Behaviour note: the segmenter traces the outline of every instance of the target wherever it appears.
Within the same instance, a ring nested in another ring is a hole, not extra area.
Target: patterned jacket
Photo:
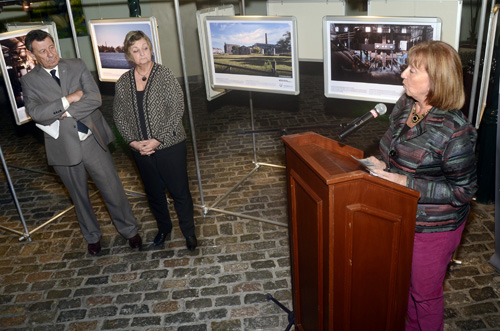
[[[169,68],[155,63],[152,69],[145,88],[143,106],[147,132],[147,136],[143,136],[140,127],[137,102],[136,87],[134,76],[134,69],[132,69],[121,76],[115,86],[115,94],[113,110],[113,116],[115,124],[125,141],[129,144],[133,141],[137,141],[156,138],[161,144],[157,147],[157,151],[174,145],[186,139],[186,135],[182,123],[182,119],[184,111],[184,96],[181,88],[176,78]]]
[[[401,134],[414,102],[404,94],[397,102],[390,116],[390,126],[380,142],[380,148],[383,160],[388,166],[390,172],[408,175],[407,186],[420,192],[421,196],[418,203],[416,225],[416,232],[437,232],[452,231],[459,227],[467,218],[469,210],[469,204],[477,189],[477,181],[474,147],[477,136],[476,131],[459,110],[445,111],[433,107],[428,115],[419,123],[402,135]]]

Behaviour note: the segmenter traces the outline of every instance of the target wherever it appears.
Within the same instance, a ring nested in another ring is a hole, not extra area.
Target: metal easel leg
[[[28,229],[18,200],[16,195],[14,186],[11,180],[11,178],[8,169],[2,150],[1,145],[0,148],[0,156],[5,173],[11,193],[13,199],[23,225],[25,233],[24,233],[1,226],[0,227],[0,228],[10,232],[12,232],[24,236],[19,239],[20,241],[27,238],[30,242],[31,240],[30,233]]]

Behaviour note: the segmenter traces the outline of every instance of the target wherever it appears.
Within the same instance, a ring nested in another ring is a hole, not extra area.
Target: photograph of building
[[[392,24],[386,24],[344,23],[330,24],[331,56],[331,80],[401,85],[400,75],[407,66],[407,53],[412,46],[422,41],[433,40],[434,31],[432,26],[428,25]]]

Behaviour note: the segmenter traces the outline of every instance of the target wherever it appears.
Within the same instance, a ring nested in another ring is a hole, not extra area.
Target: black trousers
[[[187,155],[186,140],[170,147],[160,150],[149,156],[142,156],[138,151],[131,151],[142,179],[148,199],[151,210],[156,219],[159,231],[164,232],[170,232],[172,229],[172,224],[169,212],[165,189],[169,192],[174,201],[174,206],[179,219],[179,224],[182,232],[185,237],[195,235],[195,228],[193,214],[193,202],[189,187],[187,172]]]

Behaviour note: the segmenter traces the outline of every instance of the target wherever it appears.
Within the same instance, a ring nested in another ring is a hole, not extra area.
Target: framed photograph
[[[431,40],[440,40],[441,34],[441,20],[437,18],[383,17],[364,17],[324,16],[323,21],[324,55],[324,91],[326,97],[348,99],[356,99],[369,101],[395,103],[404,91],[402,84],[401,73],[407,68],[407,55],[410,48],[419,42]]]
[[[207,100],[210,101],[228,92],[227,90],[223,89],[214,89],[211,87],[209,70],[210,70],[207,47],[205,25],[204,18],[208,16],[234,16],[235,13],[233,5],[224,6],[213,8],[209,8],[196,11],[197,20],[198,32],[199,37],[202,61],[203,68],[204,72],[204,79],[206,92],[207,96]]]
[[[298,95],[299,91],[299,81],[297,39],[297,26],[295,17],[249,16],[206,16],[205,21],[206,36],[210,82],[212,88],[243,90]]]
[[[152,17],[147,18],[133,18],[119,19],[89,20],[89,28],[99,79],[108,82],[116,82],[120,76],[133,66],[127,60],[125,56],[123,44],[126,34],[131,31],[139,30],[144,32],[151,40],[153,47],[153,61],[161,64],[161,57],[156,19]]]
[[[17,125],[25,124],[31,120],[25,109],[21,84],[21,77],[25,75],[34,68],[37,63],[35,58],[30,55],[24,44],[25,38],[29,31],[36,29],[44,30],[52,35],[57,48],[59,52],[59,44],[56,31],[54,24],[44,24],[30,23],[30,27],[10,31],[5,33],[0,34],[0,43],[2,50],[2,54],[0,58],[0,64],[6,88]]]

